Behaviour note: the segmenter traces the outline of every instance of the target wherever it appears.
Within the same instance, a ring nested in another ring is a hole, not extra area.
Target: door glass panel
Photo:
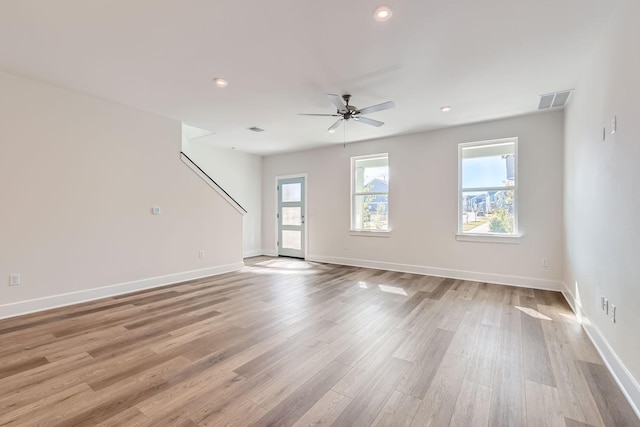
[[[282,207],[282,225],[288,225],[297,226],[301,225],[301,207]]]
[[[301,242],[301,231],[286,230],[282,230],[282,248],[290,249],[301,250],[302,247]]]
[[[282,184],[282,202],[301,202],[301,183],[292,183],[290,184]]]

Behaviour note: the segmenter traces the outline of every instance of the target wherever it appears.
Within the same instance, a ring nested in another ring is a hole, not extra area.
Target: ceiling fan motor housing
[[[306,114],[300,113],[301,115],[324,116],[341,117],[327,130],[331,133],[345,121],[352,119],[361,123],[378,127],[382,126],[384,122],[368,118],[362,116],[375,112],[389,109],[395,107],[395,103],[389,101],[379,104],[367,107],[361,110],[356,107],[349,104],[351,98],[351,94],[344,94],[341,96],[333,94],[328,94],[328,96],[331,101],[337,108],[336,114]]]
[[[342,111],[338,110],[338,113],[342,115],[344,120],[348,120],[352,117],[356,116],[358,111],[356,106],[349,105],[349,103],[351,96],[350,94],[345,94],[341,96],[345,102],[345,105],[346,111]]]

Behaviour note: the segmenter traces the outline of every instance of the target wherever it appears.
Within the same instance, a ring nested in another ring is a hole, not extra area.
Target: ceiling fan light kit
[[[344,121],[352,120],[365,124],[377,127],[383,126],[384,122],[361,116],[376,112],[394,108],[396,103],[389,101],[361,109],[349,104],[351,97],[350,93],[341,96],[333,94],[328,94],[329,99],[337,108],[336,114],[313,114],[299,113],[299,115],[319,116],[338,117],[337,121],[328,128],[328,133],[334,133],[337,128],[342,125]]]

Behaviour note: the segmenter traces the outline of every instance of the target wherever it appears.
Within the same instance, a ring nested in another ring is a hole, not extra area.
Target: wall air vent
[[[258,127],[252,126],[254,127],[249,127],[248,130],[259,133],[261,132],[265,132],[263,131],[265,130]]]
[[[557,108],[564,107],[569,97],[573,90],[566,90],[563,91],[546,94],[540,96],[540,101],[538,109],[541,110],[552,108]]]

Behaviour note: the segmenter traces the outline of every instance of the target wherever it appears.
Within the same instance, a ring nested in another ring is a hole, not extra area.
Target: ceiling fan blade
[[[354,117],[354,121],[355,120],[362,123],[378,127],[384,125],[384,122],[379,121],[364,117]]]
[[[298,115],[311,116],[326,116],[337,117],[341,117],[341,115],[337,114],[324,114],[306,113],[298,113]]]
[[[348,111],[341,96],[333,94],[329,94],[327,95],[332,103],[336,106],[338,111],[340,112],[344,112]]]
[[[395,108],[395,104],[393,101],[389,101],[383,103],[368,107],[361,109],[358,113],[362,115],[364,114],[368,114],[379,111]]]
[[[340,118],[334,124],[328,128],[328,132],[331,133],[332,133],[340,126],[341,126],[344,119]]]

